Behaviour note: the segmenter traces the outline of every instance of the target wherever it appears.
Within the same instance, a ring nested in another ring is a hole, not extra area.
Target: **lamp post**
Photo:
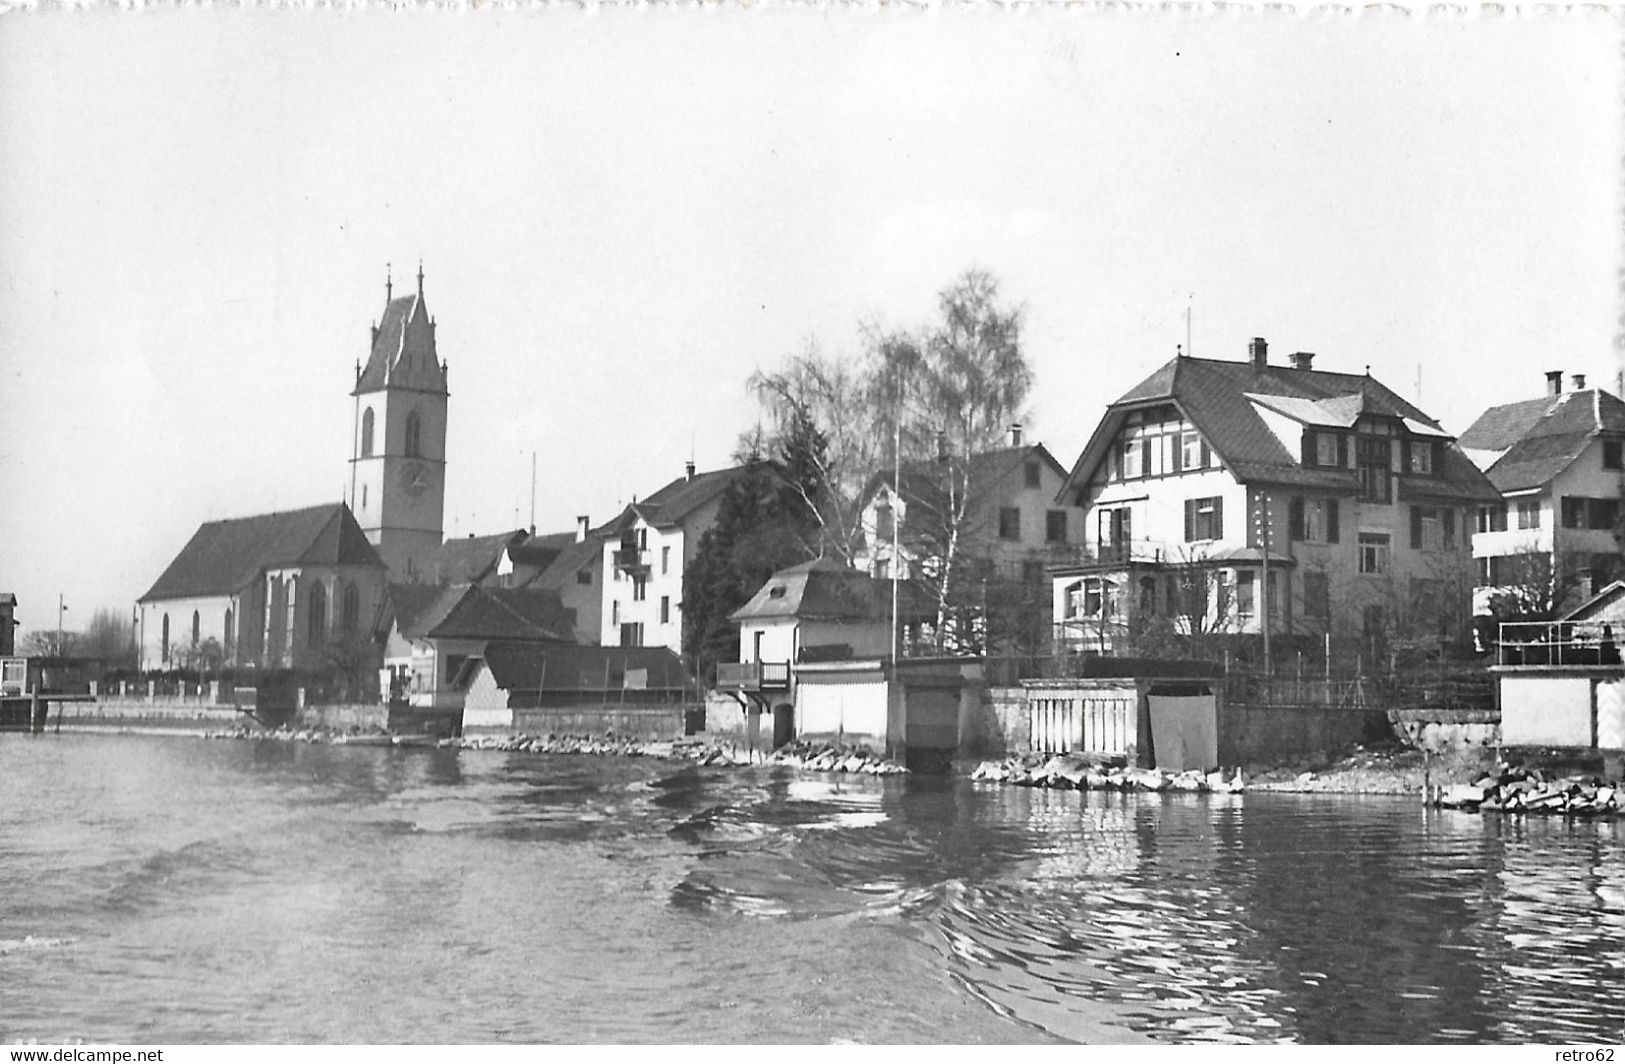
[[[57,634],[54,649],[55,656],[60,657],[66,656],[63,653],[63,615],[66,609],[63,593],[59,593],[59,601]]]

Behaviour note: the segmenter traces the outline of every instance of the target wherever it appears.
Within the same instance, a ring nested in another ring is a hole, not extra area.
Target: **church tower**
[[[446,365],[437,358],[434,319],[428,314],[423,293],[423,273],[420,263],[415,294],[394,298],[391,278],[386,278],[386,307],[381,321],[373,327],[371,352],[364,368],[358,363],[355,390],[355,432],[352,455],[351,507],[361,528],[387,565],[392,582],[418,582],[430,579],[430,560],[443,542],[446,440],[448,397]]]

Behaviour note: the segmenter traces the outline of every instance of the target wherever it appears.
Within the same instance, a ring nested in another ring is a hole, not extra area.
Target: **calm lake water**
[[[1625,1018],[1625,825],[1425,811],[1413,800],[1274,795],[1154,796],[1033,791],[942,779],[826,776],[783,769],[717,770],[646,761],[105,735],[0,736],[0,1040],[157,1042],[784,1041],[1439,1042],[1620,1041]]]

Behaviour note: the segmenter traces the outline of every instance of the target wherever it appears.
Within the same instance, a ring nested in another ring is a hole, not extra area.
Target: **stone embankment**
[[[1056,755],[1023,755],[1000,761],[985,761],[971,774],[974,781],[1007,783],[1020,786],[1078,790],[1213,793],[1241,793],[1247,786],[1239,769],[1230,778],[1220,771],[1206,773],[1195,770],[1177,773],[1128,766],[1120,759],[1103,759],[1072,753]]]
[[[1490,813],[1552,815],[1572,817],[1618,817],[1625,805],[1625,786],[1596,777],[1559,777],[1536,768],[1515,767],[1502,763],[1494,770],[1472,783],[1425,788],[1424,801],[1440,807]]]
[[[542,754],[638,757],[686,761],[705,766],[780,765],[814,771],[884,775],[908,772],[905,767],[862,748],[833,744],[791,743],[767,755],[740,749],[737,744],[703,740],[647,741],[606,733],[602,735],[488,736],[441,738],[425,735],[396,735],[382,731],[344,731],[321,728],[265,730],[241,727],[229,731],[206,733],[204,738],[295,742],[336,745],[430,747]]]

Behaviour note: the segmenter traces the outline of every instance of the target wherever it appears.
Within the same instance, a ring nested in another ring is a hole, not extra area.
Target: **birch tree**
[[[934,650],[945,653],[980,644],[981,636],[958,638],[959,618],[975,612],[966,555],[985,530],[976,458],[1001,446],[1005,429],[1019,415],[1033,382],[1021,345],[1024,308],[1002,303],[997,282],[988,272],[972,269],[938,294],[939,319],[921,328],[890,328],[872,323],[861,327],[862,354],[855,360],[824,356],[813,344],[777,373],[758,373],[750,381],[781,435],[799,422],[817,427],[825,442],[827,466],[817,471],[823,498],[814,508],[829,552],[851,564],[864,546],[859,518],[875,481],[893,482],[900,468],[904,483],[891,485],[903,496],[908,514],[900,531],[919,563],[916,576],[935,605]]]

